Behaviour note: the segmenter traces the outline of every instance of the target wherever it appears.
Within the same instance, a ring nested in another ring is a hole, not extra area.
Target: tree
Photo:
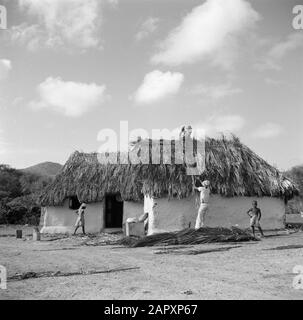
[[[14,198],[18,197],[22,195],[21,185],[19,180],[21,175],[21,173],[17,170],[12,168],[7,165],[0,165],[0,199],[5,198]]]
[[[285,175],[291,179],[291,180],[297,184],[299,191],[299,196],[295,197],[295,198],[288,202],[287,209],[287,213],[292,213],[296,214],[302,212],[303,212],[303,166],[295,166],[290,170],[285,173]]]
[[[23,173],[20,177],[19,181],[20,181],[21,188],[22,194],[27,195],[40,192],[40,191],[48,185],[52,180],[50,177],[47,177],[36,174],[30,173]]]
[[[6,219],[8,223],[13,224],[19,223],[24,224],[26,223],[32,225],[38,225],[39,223],[40,215],[41,211],[40,206],[37,205],[35,195],[27,195],[20,197],[16,198],[6,204],[7,212]]]
[[[303,166],[295,166],[297,167],[293,167],[288,173],[289,177],[298,185],[300,193],[300,194],[303,198]]]
[[[7,165],[0,164],[0,224],[7,223],[16,224],[26,224],[24,223],[35,225],[39,224],[40,212],[40,207],[37,203],[37,196],[52,180],[51,178],[36,174],[21,171],[14,169]]]

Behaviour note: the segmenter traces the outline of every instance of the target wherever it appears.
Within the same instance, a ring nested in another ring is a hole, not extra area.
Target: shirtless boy
[[[258,228],[260,232],[262,237],[264,237],[264,235],[261,226],[260,227],[261,211],[259,207],[258,209],[258,204],[256,200],[255,199],[252,203],[253,207],[248,210],[247,213],[250,218],[250,226],[252,229],[253,235],[255,238],[255,227],[257,227]]]

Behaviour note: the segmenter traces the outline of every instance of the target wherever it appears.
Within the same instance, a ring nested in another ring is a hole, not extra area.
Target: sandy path
[[[211,244],[191,246],[180,249],[181,251],[233,247],[229,251],[211,252],[196,255],[176,254],[154,254],[159,248],[139,248],[131,249],[114,246],[99,246],[95,247],[79,246],[81,239],[66,239],[55,241],[44,241],[38,242],[18,240],[12,237],[0,237],[0,264],[6,266],[9,275],[24,272],[60,271],[65,272],[84,270],[104,270],[120,268],[138,267],[140,269],[107,274],[85,275],[65,277],[30,279],[20,281],[8,282],[8,290],[0,290],[0,299],[181,299],[303,299],[303,290],[295,290],[292,286],[293,277],[292,270],[295,265],[303,265],[303,248],[280,250],[268,250],[279,246],[303,244],[303,232],[289,235],[283,234],[279,236],[269,237],[259,242],[255,242],[236,244]]]

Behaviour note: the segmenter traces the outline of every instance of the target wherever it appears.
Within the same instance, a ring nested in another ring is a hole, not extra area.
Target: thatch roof
[[[224,137],[219,139],[205,138],[205,164],[206,170],[199,176],[191,176],[186,174],[186,164],[177,164],[174,149],[174,141],[161,141],[160,151],[161,155],[160,164],[101,164],[98,160],[98,153],[89,154],[78,152],[72,154],[63,168],[52,183],[44,190],[40,198],[40,204],[45,205],[61,205],[66,198],[75,195],[81,200],[88,203],[102,201],[106,193],[120,193],[123,200],[132,200],[137,201],[143,198],[144,194],[157,197],[167,196],[181,198],[189,196],[193,193],[193,185],[199,185],[198,179],[207,179],[211,181],[211,188],[213,193],[220,194],[224,196],[266,196],[279,197],[288,199],[299,192],[293,182],[283,176],[280,172],[257,155],[235,137],[228,139]],[[150,149],[152,140],[146,140],[137,143],[130,153],[144,156]],[[172,164],[163,164],[167,156],[163,150],[163,144],[172,144]]]

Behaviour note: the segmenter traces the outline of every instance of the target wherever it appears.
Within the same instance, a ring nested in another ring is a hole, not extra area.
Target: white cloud
[[[44,30],[37,24],[33,25],[28,25],[27,23],[23,23],[21,24],[16,26],[12,26],[10,30],[9,29],[7,35],[10,34],[10,41],[15,44],[23,46],[26,46],[28,50],[33,51],[45,46],[46,47],[50,46],[51,44],[52,43],[48,42],[47,36]]]
[[[24,101],[24,98],[20,96],[17,96],[19,97],[15,97],[12,101],[12,103],[11,101],[12,106],[17,106],[21,105]]]
[[[70,46],[82,49],[86,49],[100,46],[99,26],[100,24],[100,13],[101,3],[97,0],[19,0],[19,4],[20,8],[30,15],[37,19],[37,23],[32,25],[24,24],[12,27],[11,33],[12,40],[20,43],[24,43],[28,45],[29,49],[35,49],[42,46],[55,48]]]
[[[0,80],[1,80],[5,79],[8,75],[11,69],[12,69],[12,65],[10,60],[4,59],[0,59]]]
[[[292,33],[288,35],[286,39],[275,44],[271,48],[266,55],[265,59],[263,61],[259,61],[256,65],[257,70],[262,71],[270,69],[275,70],[281,70],[281,61],[285,56],[293,51],[300,49],[303,49],[303,34],[298,32],[296,33]]]
[[[105,85],[99,86],[94,83],[89,84],[69,81],[65,82],[59,78],[55,78],[49,77],[37,87],[37,91],[40,99],[30,102],[30,106],[35,109],[47,108],[67,116],[74,117],[78,117],[96,107],[100,106],[106,100]]]
[[[167,96],[176,94],[179,90],[184,80],[184,77],[182,73],[174,72],[176,73],[170,72],[162,72],[158,70],[155,70],[145,75],[143,82],[137,90],[134,95],[134,99],[136,103],[141,104],[146,104],[154,102],[159,100]]]
[[[281,125],[274,123],[272,123],[269,122],[262,125],[255,130],[252,135],[255,138],[265,139],[274,138],[278,136],[283,133],[283,128]]]
[[[214,129],[219,132],[237,132],[242,129],[245,123],[245,119],[238,115],[227,115],[225,116],[221,116],[214,120],[211,124]]]
[[[106,0],[109,4],[116,8],[118,5],[119,4],[119,0]]]
[[[281,80],[274,79],[269,77],[266,77],[264,81],[265,81],[266,84],[273,86],[277,86],[285,84],[285,82]]]
[[[151,61],[157,64],[161,63],[167,65],[179,65],[185,63],[191,63],[206,58],[211,60],[214,64],[229,67],[232,63],[235,57],[235,52],[237,48],[237,40],[240,35],[247,36],[247,32],[255,23],[259,18],[259,14],[251,7],[250,3],[244,0],[208,0],[201,5],[194,8],[183,20],[181,24],[170,33],[165,41],[160,46],[160,51],[152,57]]]
[[[280,59],[290,52],[297,49],[298,48],[303,47],[303,34],[299,33],[293,33],[289,35],[285,41],[282,41],[278,43],[270,50],[269,55],[271,57],[274,59]]]
[[[211,86],[208,86],[204,84],[201,84],[194,87],[191,91],[192,94],[200,95],[204,97],[216,100],[223,99],[221,98],[232,96],[243,92],[243,90],[242,89],[233,87],[230,83],[225,84]]]
[[[208,119],[204,122],[193,125],[193,128],[198,131],[204,133],[209,136],[216,136],[221,134],[236,133],[241,130],[244,126],[245,124],[245,120],[242,116],[238,115],[221,115],[223,116],[218,116],[212,117]]]
[[[136,40],[138,41],[142,40],[150,35],[156,31],[158,27],[159,20],[158,18],[150,17],[140,26],[140,29],[136,35],[135,36]]]

